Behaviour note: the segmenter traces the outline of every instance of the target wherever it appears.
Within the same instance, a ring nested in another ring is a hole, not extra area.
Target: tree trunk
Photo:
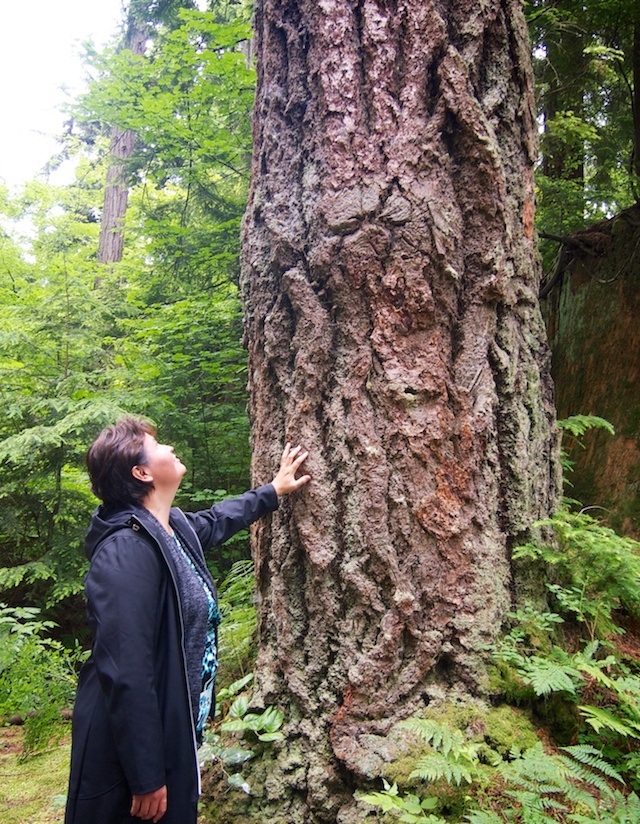
[[[640,178],[640,10],[636,8],[636,18],[634,22],[633,35],[632,67],[633,79],[632,102],[633,128],[633,170],[638,178]]]
[[[128,163],[133,154],[135,146],[135,134],[130,130],[123,130],[114,125],[111,136],[109,162],[107,173],[98,250],[98,262],[105,264],[117,263],[122,259],[124,243],[124,224],[128,202],[130,171]],[[130,9],[130,18],[123,48],[127,49],[140,56],[145,53],[149,30],[148,24],[143,20],[136,21],[132,16],[133,12]]]
[[[553,374],[557,389],[557,404],[560,417],[581,414],[596,414],[612,423],[616,431],[615,437],[599,429],[586,433],[581,449],[567,437],[568,456],[576,463],[568,495],[593,509],[592,514],[613,528],[640,540],[640,498],[638,494],[640,475],[640,382],[638,378],[640,359],[640,329],[638,322],[640,307],[640,206],[636,205],[614,217],[572,235],[567,267],[559,284],[550,292],[545,309],[553,355]]]
[[[256,480],[270,476],[284,440],[305,444],[314,480],[255,531],[260,637],[256,703],[280,705],[287,717],[286,737],[262,798],[264,820],[302,824],[358,820],[351,795],[359,780],[376,775],[391,751],[385,737],[395,721],[450,695],[483,695],[487,689],[484,646],[493,641],[513,598],[510,549],[527,534],[531,522],[548,514],[558,495],[558,468],[549,357],[537,299],[538,265],[533,227],[533,163],[537,154],[527,33],[519,2],[384,0],[262,0],[256,7],[257,90],[253,184],[244,227],[243,270]]]
[[[584,32],[575,24],[571,26],[560,27],[555,31],[551,31],[546,41],[546,66],[542,98],[545,126],[545,136],[542,147],[542,166],[545,175],[556,180],[570,180],[584,186],[585,138],[575,131],[553,128],[553,122],[558,116],[572,114],[577,118],[582,118],[584,114],[586,59],[584,52],[586,36]],[[574,3],[563,0],[551,0],[549,7],[560,14],[565,12],[571,20]]]

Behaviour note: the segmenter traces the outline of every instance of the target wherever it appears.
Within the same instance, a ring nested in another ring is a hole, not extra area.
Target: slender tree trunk
[[[584,113],[584,95],[586,64],[587,60],[584,53],[585,35],[575,23],[573,28],[565,27],[549,34],[546,44],[547,52],[545,78],[545,91],[542,99],[545,123],[545,136],[542,147],[542,162],[545,175],[556,180],[570,180],[584,186],[585,145],[583,136],[560,129],[555,131],[548,126],[560,115],[571,113],[581,119]],[[561,14],[566,11],[571,18],[574,5],[573,0],[550,0],[549,6]]]
[[[129,161],[133,154],[135,146],[135,134],[130,130],[123,130],[116,126],[112,130],[110,145],[110,156],[107,174],[98,251],[98,262],[105,264],[114,264],[122,259],[124,243],[124,224],[128,202],[130,175]],[[130,17],[128,29],[123,48],[131,50],[136,56],[145,54],[149,26],[143,21],[137,23]]]
[[[632,55],[633,73],[632,111],[633,117],[633,169],[637,177],[640,178],[640,10],[636,9],[636,18],[634,22],[633,37],[633,50]]]
[[[494,639],[514,596],[509,553],[535,520],[548,514],[558,495],[558,470],[548,352],[537,300],[538,265],[533,227],[533,168],[536,133],[526,27],[519,2],[384,0],[261,0],[256,7],[257,92],[253,184],[244,227],[243,270],[256,480],[270,475],[285,439],[307,446],[313,481],[255,531],[255,557],[258,580],[260,640],[256,702],[281,706],[287,718],[286,737],[262,799],[264,820],[301,824],[356,821],[351,794],[360,779],[377,774],[390,752],[387,735],[394,722],[452,694],[483,695],[487,689],[484,646]]]

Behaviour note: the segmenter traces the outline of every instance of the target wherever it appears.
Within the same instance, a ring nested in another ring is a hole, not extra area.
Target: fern
[[[567,776],[574,780],[595,788],[604,796],[611,796],[613,791],[605,779],[589,766],[578,763],[574,760],[575,756],[569,757],[558,754],[557,759],[567,771]],[[585,795],[584,790],[580,787],[569,784],[565,792],[568,799],[575,802],[585,803],[590,807],[594,807],[593,798]],[[607,763],[600,759],[594,762],[603,765],[602,772],[609,776],[611,773],[623,783],[624,783],[613,768]],[[600,765],[595,768],[600,769]],[[563,748],[567,750],[572,748]]]
[[[452,752],[456,755],[465,745],[465,740],[461,731],[457,729],[452,728],[446,724],[442,724],[430,719],[409,719],[400,723],[400,726],[420,736],[425,743],[432,745],[434,749],[440,751],[445,756]]]
[[[541,743],[528,751],[520,758],[502,767],[499,771],[512,787],[505,792],[533,813],[546,817],[546,811],[554,809],[561,813],[570,811],[569,802],[572,806],[577,804],[590,809],[594,809],[593,789],[611,796],[611,789],[601,775],[592,769],[591,765],[605,775],[617,775],[614,770],[599,757],[598,751],[588,747],[566,747],[567,756],[551,756],[545,753]]]
[[[539,523],[553,528],[556,540],[554,544],[526,544],[515,549],[514,558],[540,559],[553,568],[557,581],[551,588],[556,598],[564,598],[563,608],[572,612],[582,621],[593,623],[593,631],[602,635],[610,633],[615,625],[612,615],[613,610],[623,607],[633,614],[640,614],[640,543],[630,538],[620,536],[585,513],[574,513],[563,507],[555,516]]]
[[[461,731],[429,719],[409,719],[400,725],[415,733],[426,743],[431,745],[433,752],[426,753],[419,758],[409,779],[418,778],[429,783],[443,779],[449,783],[460,785],[464,781],[471,783],[475,780],[479,759],[478,752],[481,745],[467,741]]]
[[[557,422],[558,427],[568,432],[576,438],[581,438],[590,428],[600,428],[606,430],[610,435],[615,435],[615,430],[611,423],[601,417],[590,415],[575,415]]]
[[[564,664],[550,659],[536,656],[528,658],[522,672],[527,682],[531,685],[538,696],[544,696],[554,692],[568,692],[575,695],[577,682],[582,681],[582,675],[577,669],[569,664]]]
[[[601,752],[595,748],[588,745],[576,745],[562,748],[563,751],[568,753],[572,760],[570,762],[573,769],[577,769],[576,761],[583,764],[592,770],[598,770],[607,776],[623,784],[624,781],[617,771],[606,761],[602,757]],[[568,763],[562,757],[563,763]]]
[[[492,811],[478,810],[473,810],[465,816],[465,821],[467,821],[471,824],[503,824],[504,819]]]
[[[614,791],[610,800],[606,799],[588,816],[580,812],[575,812],[568,816],[567,820],[573,824],[637,824],[640,819],[640,800],[636,794],[632,793],[627,797],[618,791]]]
[[[255,653],[255,634],[257,622],[256,610],[254,605],[255,581],[253,562],[249,559],[234,563],[229,573],[219,587],[220,609],[223,621],[220,626],[219,642],[220,670],[222,677],[220,684],[221,688],[240,679],[250,671]]]
[[[598,733],[603,729],[609,730],[623,737],[640,737],[640,725],[632,722],[627,723],[618,716],[606,709],[597,707],[590,705],[581,705],[579,708],[586,722]]]
[[[456,758],[439,753],[429,753],[420,757],[416,763],[415,769],[410,774],[409,779],[418,778],[429,783],[442,779],[451,784],[460,785],[463,780],[470,784],[474,781],[472,771],[477,761],[469,760],[460,753]]]
[[[585,448],[581,438],[588,430],[593,428],[602,429],[615,436],[615,430],[611,423],[600,417],[592,415],[575,415],[557,422],[558,427],[573,436],[574,442],[581,448]],[[574,468],[575,462],[570,459],[567,450],[563,447],[561,450],[561,461],[565,477],[564,480],[566,485],[573,486],[566,477]]]

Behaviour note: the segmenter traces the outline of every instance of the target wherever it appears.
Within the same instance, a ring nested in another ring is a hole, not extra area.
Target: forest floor
[[[66,737],[56,746],[21,762],[23,735],[22,727],[14,726],[0,727],[0,824],[63,824],[67,789],[70,751],[70,736]],[[199,824],[206,824],[207,820],[202,814],[199,818]]]
[[[68,776],[70,742],[67,737],[59,745],[23,761],[18,760],[22,749],[22,731],[20,727],[0,727],[0,823],[5,824],[58,824],[63,822]]]

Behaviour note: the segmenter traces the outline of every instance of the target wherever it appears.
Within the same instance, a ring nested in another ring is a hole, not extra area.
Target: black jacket
[[[183,644],[182,617],[171,556],[165,552],[158,522],[142,507],[132,506],[125,509],[96,509],[84,545],[91,562],[85,585],[88,618],[93,634],[92,653],[80,674],[73,719],[71,770],[65,824],[118,824],[140,820],[129,816],[132,795],[152,792],[167,784],[168,809],[161,824],[196,824],[199,774]],[[187,551],[203,561],[203,551],[221,543],[278,505],[273,485],[267,485],[198,513],[186,513],[172,508],[170,522]]]

